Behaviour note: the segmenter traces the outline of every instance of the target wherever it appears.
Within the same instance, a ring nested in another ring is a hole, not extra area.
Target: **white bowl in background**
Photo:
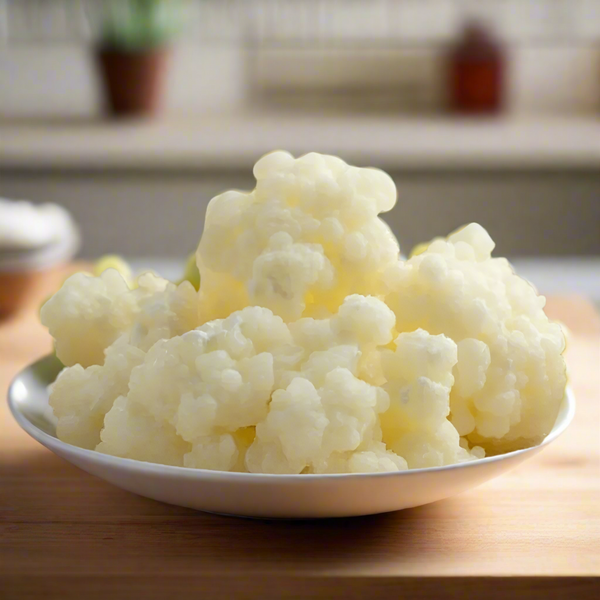
[[[233,473],[162,465],[115,457],[67,444],[56,438],[54,417],[48,403],[47,386],[54,381],[62,366],[54,356],[48,356],[24,369],[14,380],[8,391],[9,406],[17,422],[32,437],[56,454],[87,472],[131,492],[156,500],[208,512],[256,518],[322,518],[357,516],[394,511],[426,504],[456,495],[496,477],[534,456],[563,433],[573,419],[576,400],[568,387],[553,429],[540,445],[525,449],[461,464],[391,473],[365,474],[285,475]]]

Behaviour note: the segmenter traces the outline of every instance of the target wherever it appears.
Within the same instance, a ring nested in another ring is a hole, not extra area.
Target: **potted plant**
[[[107,3],[97,55],[100,72],[104,83],[106,104],[109,111],[115,115],[142,115],[154,113],[159,106],[169,50],[168,46],[177,29],[180,5],[178,0],[113,0]]]

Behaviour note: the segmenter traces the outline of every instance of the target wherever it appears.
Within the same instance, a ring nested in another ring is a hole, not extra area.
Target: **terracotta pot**
[[[160,105],[168,55],[168,50],[164,48],[138,52],[129,52],[107,48],[101,48],[98,52],[98,64],[104,83],[107,108],[113,115],[122,116],[149,115],[155,113]]]
[[[0,322],[16,313],[24,312],[34,307],[38,309],[45,297],[59,289],[64,279],[64,266],[58,265],[49,269],[12,272],[0,272]]]

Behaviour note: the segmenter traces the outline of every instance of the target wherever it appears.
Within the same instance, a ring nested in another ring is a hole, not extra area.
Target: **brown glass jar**
[[[464,29],[460,40],[450,53],[449,62],[449,101],[451,110],[458,113],[469,114],[491,114],[500,112],[503,107],[505,71],[505,55],[502,47],[484,27],[477,23],[469,23]]]

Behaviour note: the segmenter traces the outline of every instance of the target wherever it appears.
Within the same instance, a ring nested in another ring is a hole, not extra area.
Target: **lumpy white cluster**
[[[392,180],[384,171],[351,167],[336,157],[310,153],[296,160],[287,152],[274,152],[260,159],[253,169],[257,184],[255,190],[249,193],[230,191],[212,199],[207,209],[204,230],[196,256],[202,283],[200,294],[201,308],[207,319],[225,316],[249,304],[267,307],[288,322],[304,316],[321,316],[327,312],[334,313],[348,294],[378,294],[382,272],[397,261],[399,252],[397,241],[387,225],[377,217],[379,213],[391,210],[396,202],[396,189]]]
[[[149,272],[138,278],[136,289],[130,289],[123,276],[114,269],[107,269],[98,278],[86,273],[77,273],[68,278],[59,291],[46,302],[40,312],[41,319],[55,339],[57,355],[66,367],[78,364],[84,367],[104,364],[105,350],[125,333],[131,344],[143,350],[148,350],[156,341],[189,331],[200,324],[197,305],[197,293],[192,284],[185,281],[178,286]]]
[[[545,298],[538,295],[531,285],[516,275],[506,258],[490,258],[495,243],[481,226],[472,224],[443,239],[434,240],[424,252],[394,266],[387,275],[389,291],[385,301],[396,314],[398,331],[413,331],[419,327],[433,334],[444,334],[457,344],[457,360],[454,370],[455,382],[450,394],[450,420],[462,438],[496,452],[510,450],[516,447],[538,443],[549,433],[556,419],[566,384],[565,364],[562,355],[565,345],[564,336],[558,324],[550,322],[544,312]]]
[[[114,269],[95,277],[77,273],[42,309],[42,319],[56,340],[56,353],[67,367],[52,387],[50,402],[58,421],[57,434],[63,441],[116,456],[193,468],[275,474],[382,472],[454,464],[536,443],[551,431],[566,385],[562,331],[543,314],[544,299],[514,273],[506,260],[490,258],[494,244],[483,228],[473,224],[443,240],[436,240],[407,261],[400,261],[398,243],[377,214],[393,207],[397,195],[392,180],[380,171],[350,167],[338,158],[311,154],[296,160],[280,151],[262,158],[255,167],[257,186],[252,193],[228,192],[211,200],[197,257],[202,282],[199,294],[188,281],[177,286],[148,273],[139,278],[133,290]]]

